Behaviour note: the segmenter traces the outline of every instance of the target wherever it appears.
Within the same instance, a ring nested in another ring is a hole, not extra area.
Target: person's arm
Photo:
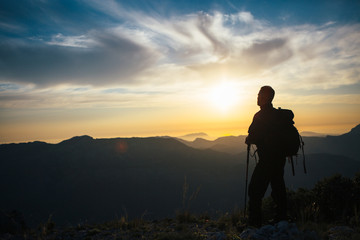
[[[258,114],[255,114],[252,122],[248,130],[248,135],[246,138],[245,143],[249,145],[250,144],[258,144],[261,138],[261,128],[262,128]]]

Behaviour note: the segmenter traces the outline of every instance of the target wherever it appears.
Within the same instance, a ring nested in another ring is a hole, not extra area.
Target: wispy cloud
[[[94,47],[96,46],[96,42],[92,39],[91,39],[84,35],[76,36],[64,36],[64,35],[60,33],[53,36],[52,36],[50,41],[46,42],[46,43],[50,45],[54,45],[68,47],[88,48]]]
[[[145,69],[151,66],[157,61],[158,57],[157,53],[146,47],[138,44],[125,36],[108,32],[92,32],[86,40],[83,36],[55,37],[56,40],[46,43],[37,43],[22,41],[20,42],[9,39],[1,44],[0,49],[0,79],[3,81],[12,81],[17,82],[32,83],[42,86],[65,84],[103,85],[124,83],[133,81],[135,76]]]
[[[87,8],[99,14],[110,17],[114,20],[103,27],[85,28],[77,36],[68,31],[53,33],[48,36],[27,36],[22,39],[10,37],[3,37],[0,46],[0,79],[3,83],[34,84],[34,88],[26,91],[52,98],[50,94],[43,93],[39,90],[63,85],[86,86],[96,91],[100,88],[122,87],[132,91],[145,92],[140,88],[161,87],[168,90],[177,85],[179,91],[189,89],[189,82],[194,87],[201,87],[225,77],[258,85],[264,83],[271,84],[280,89],[327,89],[360,82],[360,24],[341,25],[331,22],[321,25],[275,26],[269,22],[255,18],[248,10],[232,14],[227,14],[220,12],[202,12],[166,17],[156,14],[127,9],[115,1],[89,1]],[[12,98],[4,96],[11,90],[2,88],[2,101],[9,103]],[[97,97],[89,97],[88,101],[101,102]],[[2,26],[10,26],[16,29],[16,25],[3,23]]]

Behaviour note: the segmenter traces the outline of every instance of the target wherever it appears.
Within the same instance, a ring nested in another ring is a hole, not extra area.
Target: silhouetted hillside
[[[238,154],[243,152],[247,150],[246,149],[245,140],[246,136],[228,136],[226,137],[221,137],[213,141],[204,139],[202,138],[198,138],[191,142],[192,141],[179,140],[181,141],[187,145],[193,147],[193,148],[204,149],[210,149],[222,152],[233,154]]]
[[[127,214],[131,217],[138,217],[145,213],[147,218],[157,218],[171,216],[184,205],[189,205],[189,196],[200,186],[200,191],[196,199],[190,201],[190,209],[194,212],[204,212],[229,211],[236,206],[243,206],[246,154],[244,150],[239,154],[230,154],[209,149],[202,150],[190,147],[173,138],[131,138],[97,139],[87,136],[70,138],[58,144],[50,144],[39,142],[0,145],[0,186],[1,192],[0,209],[7,210],[15,209],[23,213],[28,224],[46,220],[51,213],[56,224],[77,223],[81,221],[98,222],[113,219],[117,216]],[[296,176],[292,177],[290,164],[286,165],[287,186],[292,188],[303,187],[311,187],[320,179],[335,173],[351,177],[360,169],[360,162],[346,157],[329,154],[307,154],[308,175],[303,174],[301,158],[296,168]],[[222,150],[229,143],[242,149],[246,147],[241,137],[217,139],[213,148],[220,146]],[[183,186],[185,176],[190,187],[184,203],[183,201]],[[250,176],[255,163],[251,159],[250,166]]]
[[[196,139],[197,138],[206,138],[210,137],[205,133],[201,132],[199,133],[193,133],[178,137],[178,138],[188,141],[192,141]]]
[[[236,190],[244,186],[238,174],[245,169],[239,159],[229,155],[209,150],[200,150],[191,148],[171,138],[139,138],[117,139],[93,139],[88,136],[71,138],[58,144],[49,144],[37,142],[29,143],[0,145],[0,188],[3,196],[0,200],[0,209],[16,209],[24,213],[28,220],[33,221],[45,220],[52,213],[56,222],[63,223],[70,222],[75,223],[81,220],[97,221],[113,219],[117,215],[124,214],[125,208],[128,216],[139,216],[146,212],[149,217],[159,217],[172,216],[176,210],[182,208],[182,189],[185,175],[190,186],[190,195],[197,187],[201,186],[201,193],[197,200],[193,202],[193,207],[202,211],[208,210],[229,209],[240,201],[241,193]]]
[[[325,138],[319,137],[304,137],[305,149],[307,153],[326,153],[330,154],[341,155],[352,158],[352,159],[360,161],[360,150],[359,146],[360,140],[360,125],[358,125],[349,132],[345,134],[338,136],[326,136]]]
[[[295,165],[295,177],[292,176],[291,165],[287,162],[285,169],[285,179],[287,187],[291,189],[296,189],[300,187],[305,188],[311,188],[315,185],[313,184],[324,178],[331,176],[335,174],[341,174],[347,177],[353,177],[355,173],[360,171],[360,162],[343,156],[338,155],[326,154],[306,154],[306,160],[307,174],[304,173],[303,166],[303,161],[302,156],[298,156],[294,161]]]

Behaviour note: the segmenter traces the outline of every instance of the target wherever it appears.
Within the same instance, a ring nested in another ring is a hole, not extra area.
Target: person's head
[[[257,103],[258,106],[263,106],[267,105],[271,103],[275,95],[275,92],[273,88],[269,86],[262,86],[258,94]]]

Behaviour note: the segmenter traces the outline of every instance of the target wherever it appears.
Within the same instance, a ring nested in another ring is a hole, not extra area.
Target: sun
[[[235,85],[229,82],[223,82],[218,85],[215,86],[211,89],[209,98],[214,105],[214,106],[223,111],[227,111],[228,110],[238,102],[238,98],[239,94]]]

